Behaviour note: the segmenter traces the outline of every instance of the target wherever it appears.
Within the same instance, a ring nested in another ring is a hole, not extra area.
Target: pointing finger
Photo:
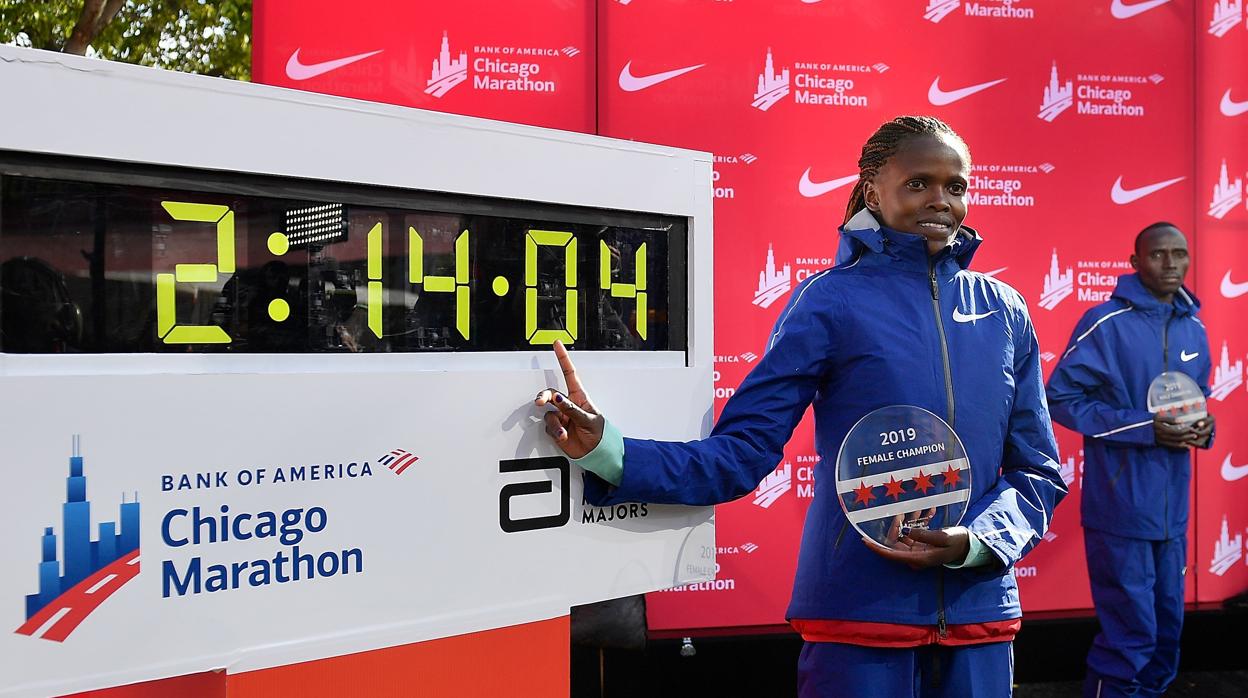
[[[561,341],[557,340],[553,344],[554,351],[563,373],[567,387],[569,394],[583,393],[583,388],[577,376],[575,367],[566,349]]]

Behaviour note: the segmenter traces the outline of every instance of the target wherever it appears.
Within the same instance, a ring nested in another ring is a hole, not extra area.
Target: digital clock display
[[[684,351],[688,342],[685,309],[687,224],[684,218],[244,175],[230,175],[87,161],[0,158],[0,313],[3,323],[0,351],[11,353],[88,352],[340,352],[513,351],[543,348],[558,340],[580,350]]]

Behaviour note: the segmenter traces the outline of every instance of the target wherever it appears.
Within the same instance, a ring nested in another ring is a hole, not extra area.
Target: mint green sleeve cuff
[[[573,463],[588,471],[593,473],[614,486],[618,486],[622,481],[623,474],[624,444],[622,433],[610,422],[606,420],[602,438],[599,444],[589,453],[579,459],[572,459]]]
[[[958,564],[946,563],[945,567],[953,569],[968,568],[984,566],[993,562],[995,558],[990,549],[973,533],[969,533],[970,545],[968,553],[964,561]]]

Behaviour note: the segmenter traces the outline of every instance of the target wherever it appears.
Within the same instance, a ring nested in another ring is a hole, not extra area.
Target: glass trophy
[[[1185,425],[1207,417],[1207,407],[1205,398],[1198,384],[1184,372],[1168,371],[1156,377],[1149,386],[1147,397],[1147,408],[1149,412],[1172,418],[1176,423]]]
[[[882,546],[891,548],[913,528],[938,529],[958,525],[967,509],[971,490],[971,468],[962,441],[945,421],[930,411],[914,406],[896,405],[878,409],[861,418],[848,433],[839,450],[836,463],[836,485],[839,502],[848,520],[862,536]]]

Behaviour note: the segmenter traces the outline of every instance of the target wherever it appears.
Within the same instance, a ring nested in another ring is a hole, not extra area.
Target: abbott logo
[[[62,643],[93,611],[140,572],[139,501],[127,502],[123,496],[119,511],[120,525],[112,521],[98,522],[98,539],[91,539],[91,505],[87,497],[87,485],[79,437],[75,436],[66,484],[66,501],[61,505],[62,515],[61,549],[63,561],[58,559],[57,541],[54,526],[45,527],[41,540],[41,555],[38,567],[38,592],[27,596],[25,607],[26,621],[17,629],[16,633]]]
[[[453,88],[467,79],[467,52],[460,52],[458,59],[451,59],[448,34],[444,31],[439,56],[432,64],[431,76],[427,82],[425,93],[437,98],[441,98]]]
[[[1044,278],[1043,290],[1039,304],[1044,309],[1051,310],[1073,293],[1074,281],[1073,268],[1067,267],[1065,273],[1061,273],[1056,251],[1054,248],[1049,271]]]
[[[753,503],[757,506],[767,509],[792,488],[791,470],[791,464],[786,460],[779,468],[764,478],[757,489]]]
[[[1073,80],[1068,80],[1062,83],[1059,78],[1055,61],[1052,67],[1050,81],[1044,90],[1043,99],[1038,116],[1040,119],[1051,122],[1064,111],[1073,105]]]
[[[1211,202],[1207,214],[1216,219],[1221,219],[1243,201],[1243,178],[1237,178],[1233,180],[1229,180],[1227,162],[1224,158],[1221,165],[1219,180],[1215,185]]]
[[[762,111],[766,111],[790,92],[790,72],[788,68],[784,68],[780,74],[776,74],[771,49],[768,47],[764,70],[758,77],[757,89],[751,106]]]
[[[767,308],[790,291],[792,282],[792,266],[786,263],[782,269],[777,270],[775,263],[773,246],[769,245],[765,269],[759,275],[759,285],[752,303],[762,308]]]
[[[1216,542],[1212,560],[1209,570],[1213,575],[1222,576],[1243,556],[1243,542],[1242,533],[1237,533],[1233,540],[1229,535],[1228,521],[1225,515],[1222,523],[1220,539]]]
[[[1232,365],[1229,360],[1228,344],[1224,341],[1222,349],[1220,363],[1214,367],[1214,374],[1211,386],[1211,397],[1219,401],[1223,401],[1237,388],[1243,384],[1243,359],[1238,360]]]
[[[1243,5],[1242,0],[1216,0],[1213,6],[1213,13],[1207,32],[1216,37],[1221,38],[1244,19]]]

